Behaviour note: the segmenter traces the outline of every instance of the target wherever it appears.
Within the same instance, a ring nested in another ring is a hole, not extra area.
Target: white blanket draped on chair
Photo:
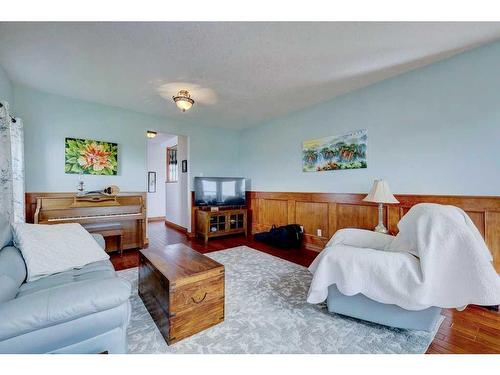
[[[424,203],[412,207],[398,224],[399,233],[396,237],[358,229],[342,229],[337,232],[309,268],[313,275],[307,301],[311,303],[320,303],[327,298],[329,285],[335,284],[341,293],[350,296],[360,293],[369,298],[378,302],[397,305],[408,310],[422,310],[432,306],[447,308],[461,308],[469,304],[486,305],[496,305],[500,303],[500,279],[491,263],[492,257],[480,233],[466,213],[458,207]]]
[[[23,127],[22,120],[18,118],[12,119],[9,110],[9,106],[7,102],[0,102],[0,215],[4,215],[12,222],[25,222],[24,197],[24,146]]]

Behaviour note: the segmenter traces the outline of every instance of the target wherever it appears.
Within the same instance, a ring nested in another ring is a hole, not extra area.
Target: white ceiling
[[[184,120],[200,125],[244,128],[316,104],[327,101],[339,95],[500,38],[500,23],[361,23],[357,22],[295,23],[253,23],[163,22],[159,23],[0,23],[0,62],[12,80],[47,92]],[[196,102],[198,93],[201,100],[187,113],[181,113],[168,98],[178,82],[184,82],[193,89],[192,96]]]

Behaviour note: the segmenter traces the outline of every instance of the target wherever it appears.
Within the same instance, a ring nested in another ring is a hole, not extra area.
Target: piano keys
[[[46,221],[54,223],[57,222],[59,223],[64,222],[73,222],[78,221],[78,222],[89,219],[92,222],[103,219],[113,219],[122,218],[129,219],[132,217],[140,217],[143,215],[139,213],[130,213],[126,214],[110,214],[100,215],[86,216],[64,217],[58,217],[50,218]]]
[[[41,196],[36,197],[36,206],[33,216],[33,223],[44,224],[79,223],[90,231],[97,233],[100,225],[104,228],[115,225],[119,225],[123,232],[121,243],[122,249],[143,248],[145,244],[146,223],[145,202],[145,194],[138,194],[126,193],[115,196],[93,195],[80,196],[68,193],[48,193]],[[118,250],[120,243],[112,238],[106,238],[106,251]]]

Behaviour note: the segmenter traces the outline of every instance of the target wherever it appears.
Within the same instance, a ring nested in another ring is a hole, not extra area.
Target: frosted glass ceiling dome
[[[179,109],[181,109],[183,113],[184,112],[190,109],[194,103],[194,101],[190,96],[189,92],[186,90],[180,90],[178,94],[175,96],[173,96],[173,99]]]

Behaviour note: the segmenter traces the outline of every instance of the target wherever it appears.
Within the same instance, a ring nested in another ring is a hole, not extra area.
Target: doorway
[[[188,158],[188,138],[185,136],[166,133],[157,133],[154,138],[148,138],[147,149],[148,188],[147,201],[147,213],[148,221],[163,221],[168,225],[181,230],[189,230],[190,226],[189,204],[190,198],[188,193],[189,187]]]

